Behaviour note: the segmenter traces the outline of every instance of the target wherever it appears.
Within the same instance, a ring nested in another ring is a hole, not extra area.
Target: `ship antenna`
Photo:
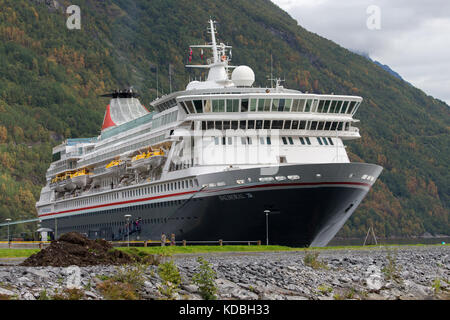
[[[212,43],[213,57],[213,61],[214,63],[218,63],[219,62],[217,46],[216,38],[215,33],[216,35],[215,23],[216,22],[211,19],[209,20],[210,26],[210,28],[209,28],[211,35]]]
[[[169,84],[170,92],[172,92],[172,66],[173,65],[169,64]]]
[[[271,88],[273,88],[273,79],[274,81],[273,76],[273,56],[271,52],[271,79],[270,77],[271,83]]]
[[[157,99],[159,96],[159,77],[158,68],[158,64],[156,67],[156,73],[157,73],[156,77],[157,87],[156,91],[157,95]]]

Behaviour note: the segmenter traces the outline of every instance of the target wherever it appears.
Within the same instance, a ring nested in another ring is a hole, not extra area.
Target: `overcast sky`
[[[387,65],[392,69],[400,74],[404,79],[428,94],[445,101],[450,105],[450,0],[272,0],[299,22],[300,25],[308,30],[333,41],[344,47],[354,51],[365,52],[373,59]],[[379,21],[373,6],[379,8]]]

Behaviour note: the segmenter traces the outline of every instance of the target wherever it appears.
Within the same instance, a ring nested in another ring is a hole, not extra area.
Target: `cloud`
[[[339,0],[271,0],[286,11],[308,30],[333,41],[351,50],[368,53],[370,57],[388,65],[406,80],[427,93],[450,104],[450,1],[446,0]],[[367,8],[372,5],[378,6],[380,10],[380,30],[370,30],[367,26],[368,15]]]

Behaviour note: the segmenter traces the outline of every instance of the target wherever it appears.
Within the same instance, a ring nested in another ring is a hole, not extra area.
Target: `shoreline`
[[[173,261],[181,275],[180,291],[175,295],[175,299],[190,300],[201,300],[199,289],[192,281],[193,275],[200,269],[196,257],[201,256],[208,261],[217,275],[215,282],[218,289],[217,296],[221,300],[387,300],[450,299],[450,246],[413,246],[381,247],[376,250],[334,249],[267,252],[225,252],[178,254],[163,259],[167,261]],[[68,268],[44,267],[0,266],[0,295],[6,295],[13,299],[26,300],[39,299],[44,291],[49,298],[64,291],[68,284]],[[113,266],[93,266],[79,268],[79,286],[83,293],[83,299],[94,300],[101,300],[105,298],[99,289],[102,282],[116,274],[120,268]],[[149,266],[141,273],[145,280],[136,294],[142,300],[157,300],[166,298],[159,291],[162,281],[158,274],[158,266]],[[311,260],[317,262],[316,267],[306,261]],[[311,258],[312,253],[318,255]]]

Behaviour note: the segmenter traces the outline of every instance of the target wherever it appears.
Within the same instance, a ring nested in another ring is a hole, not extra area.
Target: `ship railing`
[[[185,240],[177,241],[172,241],[168,238],[166,241],[158,240],[131,240],[128,242],[127,240],[115,241],[109,241],[115,247],[119,247],[128,246],[128,245],[137,247],[158,246],[163,246],[167,245],[174,246],[179,245],[183,246],[192,245],[215,245],[222,246],[227,244],[232,245],[261,245],[261,240],[224,240],[220,239],[218,240],[196,241]],[[125,239],[127,236],[125,232]]]

